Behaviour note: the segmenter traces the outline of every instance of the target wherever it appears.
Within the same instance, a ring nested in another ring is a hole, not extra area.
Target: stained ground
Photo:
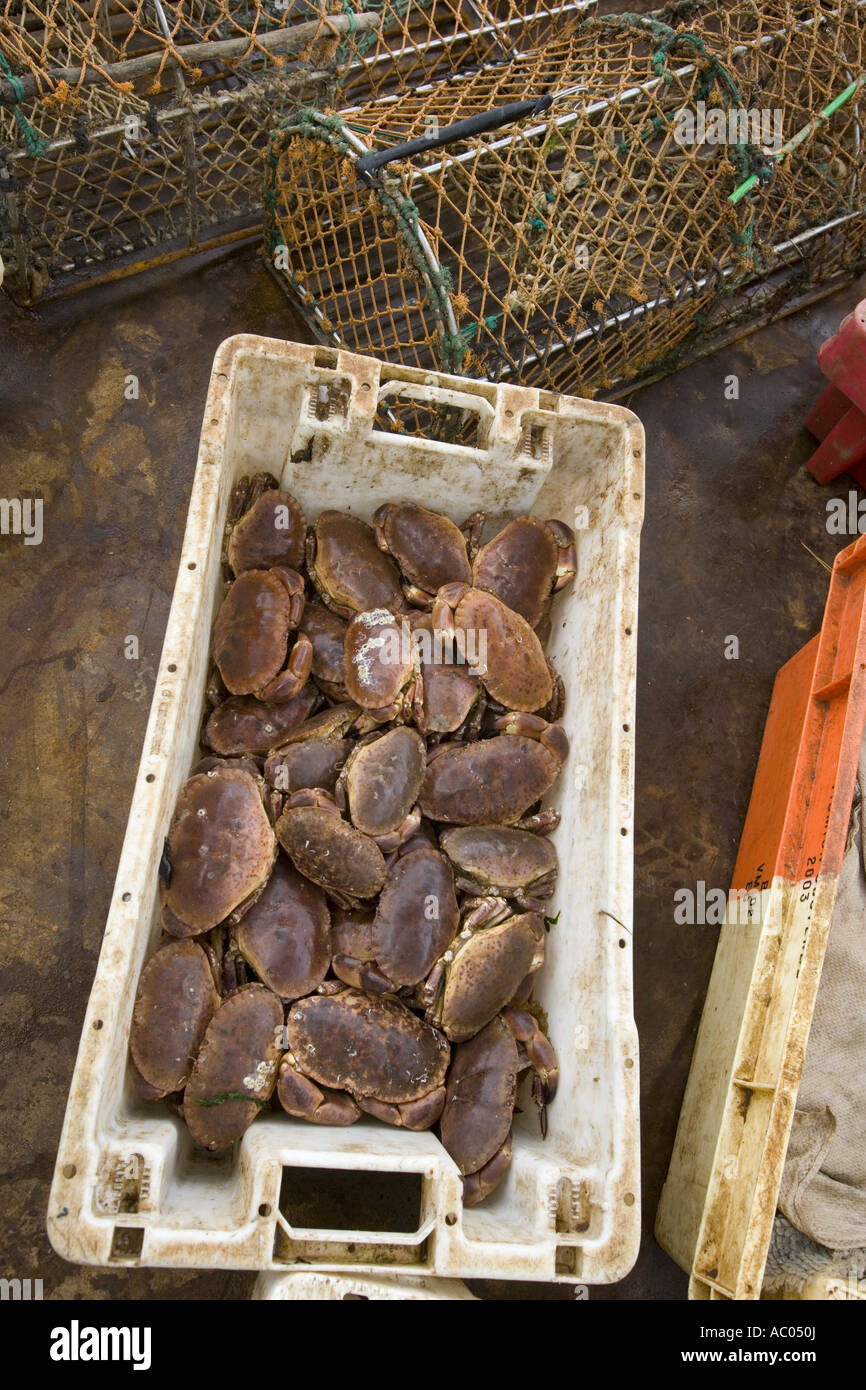
[[[305,339],[307,335],[251,250],[219,263],[149,275],[20,312],[6,303],[0,313],[6,360],[0,372],[0,495],[44,498],[44,540],[36,547],[13,535],[0,537],[0,674],[2,753],[0,804],[0,1116],[0,1276],[42,1278],[46,1298],[246,1298],[253,1280],[246,1274],[74,1267],[54,1255],[45,1236],[45,1209],[69,1082],[121,844],[177,566],[211,358],[222,338],[239,331]],[[641,1042],[644,1241],[635,1271],[615,1288],[592,1290],[591,1298],[684,1298],[687,1278],[654,1243],[652,1229],[716,942],[716,928],[674,924],[674,893],[686,886],[727,886],[735,858],[775,670],[819,628],[832,558],[846,541],[825,529],[827,496],[848,494],[849,479],[822,490],[803,467],[812,447],[801,424],[822,383],[815,351],[866,289],[861,282],[627,398],[647,431],[646,521],[642,541],[637,720],[634,967],[636,1016]],[[569,1298],[565,1287],[483,1285],[474,1290],[492,1297]]]

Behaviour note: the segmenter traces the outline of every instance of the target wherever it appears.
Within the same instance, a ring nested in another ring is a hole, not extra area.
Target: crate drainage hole
[[[337,1169],[312,1169],[286,1166],[283,1170],[279,1206],[288,1223],[294,1227],[377,1232],[413,1233],[420,1227],[422,1179],[419,1173],[377,1172]]]
[[[113,1261],[138,1262],[143,1248],[144,1228],[139,1228],[124,1226],[115,1226],[109,1258]]]

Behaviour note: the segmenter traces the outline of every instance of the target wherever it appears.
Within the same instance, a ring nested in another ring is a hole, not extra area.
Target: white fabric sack
[[[864,871],[864,820],[862,802],[866,779],[866,757],[862,750],[847,847],[843,862],[785,1164],[778,1206],[790,1223],[816,1243],[835,1251],[851,1251],[866,1246],[866,875]]]

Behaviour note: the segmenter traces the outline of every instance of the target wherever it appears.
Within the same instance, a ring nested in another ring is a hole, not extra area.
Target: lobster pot
[[[104,0],[84,7],[75,0],[56,0],[47,15],[36,0],[0,0],[0,250],[6,273],[5,287],[19,302],[32,302],[45,292],[85,284],[254,235],[261,225],[261,163],[274,123],[303,106],[338,108],[430,81],[463,65],[496,60],[585,12],[585,3],[539,4],[537,20],[527,22],[511,0],[403,0],[124,0]]]
[[[591,395],[675,365],[682,356],[712,345],[719,334],[784,311],[864,264],[863,120],[863,5],[840,3],[696,8],[688,29],[630,15],[581,15],[566,35],[411,93],[379,98],[338,114],[305,109],[274,131],[268,153],[265,194],[270,255],[283,285],[324,340],[407,364]],[[520,99],[555,95],[545,113],[469,138],[450,139],[446,127]],[[358,176],[358,159],[438,131],[445,139],[439,147],[385,164],[370,184]]]

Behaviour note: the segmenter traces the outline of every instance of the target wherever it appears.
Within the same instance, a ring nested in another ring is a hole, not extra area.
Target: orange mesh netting
[[[795,291],[861,264],[865,206],[862,187],[863,5],[772,0],[758,5],[677,5],[652,17],[579,13],[534,47],[487,59],[416,91],[384,92],[339,112],[305,108],[276,129],[269,152],[266,197],[270,242],[278,272],[322,334],[353,349],[419,365],[591,394],[672,362],[678,345],[729,320],[789,303]],[[522,98],[556,96],[549,111],[388,164],[369,188],[357,177],[356,160]],[[520,36],[531,43],[532,24]]]
[[[0,248],[6,267],[6,286],[31,299],[55,279],[89,282],[106,262],[126,256],[136,269],[177,247],[186,251],[261,223],[261,159],[272,124],[301,103],[342,105],[429,80],[468,61],[477,63],[504,51],[503,34],[521,42],[530,27],[511,0],[496,0],[496,11],[470,0],[175,0],[0,0]],[[573,2],[539,10],[538,34],[581,8]]]

